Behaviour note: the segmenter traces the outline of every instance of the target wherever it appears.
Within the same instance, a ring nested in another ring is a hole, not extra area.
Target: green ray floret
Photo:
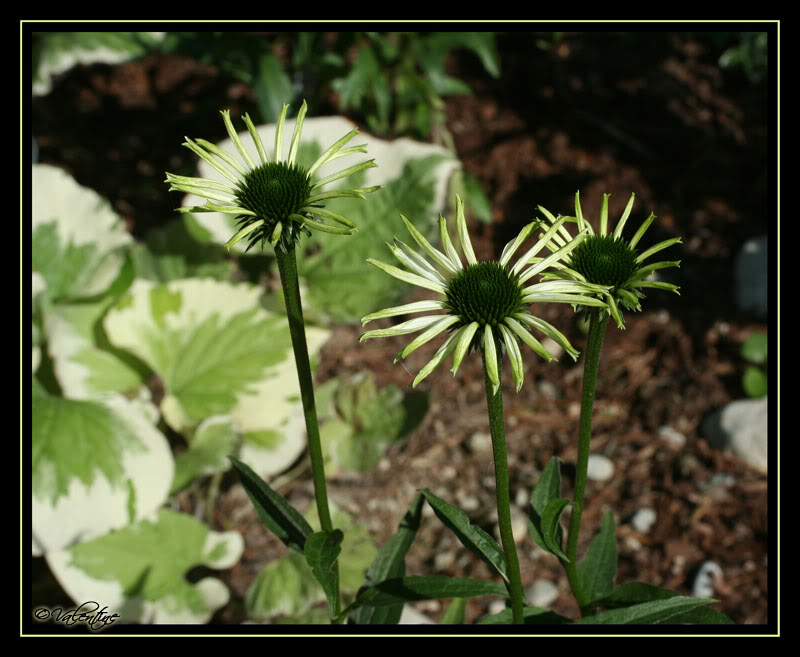
[[[610,286],[577,281],[553,281],[529,283],[530,279],[569,257],[589,234],[587,229],[543,259],[536,257],[564,222],[559,220],[511,267],[509,261],[541,222],[533,222],[525,226],[516,238],[507,244],[498,261],[478,261],[471,243],[462,200],[456,196],[457,232],[463,256],[462,261],[448,232],[446,219],[440,216],[439,223],[443,251],[433,246],[405,216],[400,216],[422,253],[398,240],[388,247],[405,269],[371,259],[367,261],[395,278],[439,294],[441,299],[420,301],[378,311],[362,318],[362,325],[378,319],[432,311],[437,314],[414,317],[388,328],[366,331],[360,340],[422,332],[399,353],[396,360],[403,359],[440,334],[447,332],[445,341],[413,380],[414,387],[452,354],[452,374],[456,373],[466,354],[477,348],[483,349],[486,359],[486,368],[495,393],[500,386],[498,359],[508,354],[516,390],[521,390],[524,377],[520,340],[548,362],[555,359],[530,331],[534,328],[558,344],[574,359],[579,354],[560,331],[531,313],[530,306],[541,301],[606,307],[606,303],[598,296],[608,292]]]
[[[680,236],[660,242],[640,253],[637,248],[643,236],[656,217],[652,212],[644,221],[629,241],[622,238],[623,230],[634,206],[635,194],[631,195],[624,211],[613,232],[609,234],[608,217],[608,204],[609,194],[604,194],[601,208],[599,233],[595,233],[590,223],[584,218],[580,202],[579,192],[575,193],[575,217],[555,216],[540,205],[540,210],[550,224],[548,248],[555,253],[574,238],[564,226],[565,221],[576,223],[580,235],[588,230],[589,236],[572,253],[570,257],[554,265],[554,270],[545,274],[542,278],[566,282],[570,281],[611,286],[609,291],[594,293],[607,302],[608,311],[614,318],[620,330],[625,328],[620,305],[631,311],[641,311],[640,299],[645,297],[642,288],[655,288],[679,293],[679,286],[670,283],[648,279],[656,270],[680,266],[680,261],[664,261],[643,265],[655,253],[681,242]]]
[[[314,180],[314,175],[321,166],[337,158],[358,153],[366,153],[366,145],[344,147],[358,133],[357,129],[350,131],[325,151],[308,170],[295,163],[308,104],[304,101],[298,113],[287,157],[283,159],[283,129],[289,105],[283,105],[276,127],[273,155],[270,159],[259,134],[248,114],[243,115],[243,119],[256,150],[255,156],[246,149],[241,137],[234,129],[229,110],[221,111],[227,131],[240,159],[216,145],[202,139],[191,140],[187,137],[184,145],[213,167],[224,181],[166,173],[170,191],[180,191],[205,198],[205,205],[177,208],[181,212],[216,212],[235,216],[239,229],[226,245],[229,249],[244,238],[249,240],[248,250],[258,242],[263,249],[268,240],[275,248],[287,251],[303,233],[310,235],[312,230],[341,235],[350,235],[357,229],[350,219],[325,208],[324,201],[347,197],[365,198],[367,194],[378,190],[381,186],[321,191],[325,185],[378,165],[371,159],[345,168],[320,180]]]

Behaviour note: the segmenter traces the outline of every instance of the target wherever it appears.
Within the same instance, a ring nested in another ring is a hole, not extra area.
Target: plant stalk
[[[296,366],[299,381],[312,468],[316,505],[322,531],[332,532],[333,528],[328,501],[323,456],[316,410],[312,376],[305,332],[298,277],[295,248],[293,244],[285,253],[279,248],[275,250],[284,296]],[[332,616],[337,617],[339,613],[340,593],[337,587],[335,608]],[[333,565],[336,582],[338,582],[338,561]]]
[[[493,394],[493,386],[489,378],[484,355],[484,376],[491,436],[495,466],[496,492],[499,530],[508,568],[509,588],[512,604],[512,624],[524,624],[523,610],[524,604],[519,562],[512,530],[506,441],[505,436],[502,391],[498,389],[497,394]],[[498,358],[498,374],[501,374],[501,363]]]
[[[579,605],[582,615],[586,615],[586,607],[591,601],[586,599],[578,578],[577,569],[577,550],[582,512],[584,504],[592,426],[593,409],[599,363],[604,338],[610,315],[602,310],[590,310],[590,326],[584,358],[584,370],[581,399],[581,409],[579,422],[578,453],[576,469],[575,489],[566,552],[568,560],[564,565],[572,591]]]

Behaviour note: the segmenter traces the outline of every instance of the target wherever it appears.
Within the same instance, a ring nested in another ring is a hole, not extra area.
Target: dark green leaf
[[[456,536],[462,544],[475,554],[492,569],[508,581],[506,561],[503,550],[493,538],[478,526],[472,524],[465,512],[449,504],[426,489],[422,489],[421,492],[433,509],[437,516]]]
[[[593,616],[587,616],[575,622],[579,624],[680,624],[687,613],[699,607],[715,602],[714,600],[676,596],[671,598],[643,603],[624,608],[609,610]]]
[[[548,550],[564,561],[569,561],[562,548],[562,529],[559,521],[562,513],[570,501],[562,498],[554,498],[549,501],[542,516],[542,521],[541,525],[543,538]]]
[[[761,368],[754,366],[748,366],[745,371],[742,378],[742,385],[747,395],[752,398],[759,398],[767,395],[768,381],[766,374]]]
[[[374,583],[403,577],[405,573],[405,557],[415,538],[420,525],[424,499],[422,495],[418,495],[413,504],[402,520],[397,531],[385,544],[367,571],[362,589],[366,589]],[[394,606],[382,607],[373,607],[367,606],[356,609],[350,616],[350,621],[356,624],[397,624],[402,613],[403,603]]]
[[[632,606],[640,603],[667,599],[681,595],[676,591],[640,582],[629,582],[619,587],[609,594],[592,602],[590,606],[598,608],[613,609]]]
[[[344,536],[341,530],[337,529],[331,532],[317,532],[307,537],[304,551],[306,559],[315,577],[324,590],[328,603],[330,617],[335,618],[338,611],[338,572],[333,567],[341,551],[341,544]]]
[[[597,536],[593,539],[585,557],[577,566],[577,573],[582,593],[585,597],[584,604],[589,603],[610,594],[614,589],[617,572],[617,553],[614,515],[608,510],[604,514],[601,530]]]
[[[345,110],[351,107],[360,108],[363,100],[374,83],[376,78],[382,75],[377,57],[370,46],[366,45],[361,49],[355,62],[348,75],[333,82],[334,89],[340,94],[339,103],[341,109]]]
[[[415,601],[435,599],[470,597],[488,595],[507,596],[507,591],[505,586],[499,582],[473,580],[464,578],[455,578],[443,576],[420,576],[392,579],[378,583],[359,593],[355,605],[383,606]]]
[[[291,80],[283,70],[280,62],[273,54],[265,54],[260,57],[258,75],[254,86],[254,90],[264,122],[271,123],[277,122],[281,112],[283,104],[291,101],[293,96]]]
[[[533,491],[531,498],[529,512],[529,532],[536,543],[545,551],[551,551],[545,542],[542,530],[542,517],[549,501],[560,496],[561,482],[560,469],[561,459],[553,456],[543,471],[536,486]],[[557,529],[556,541],[559,545],[563,544],[563,532],[559,525]]]
[[[439,624],[447,625],[464,624],[465,620],[465,611],[467,599],[465,598],[454,598],[440,619]]]
[[[569,619],[546,609],[526,606],[523,610],[524,624],[550,625],[570,623],[573,622]],[[511,624],[513,615],[512,608],[507,608],[497,614],[486,616],[478,620],[476,624]]]
[[[300,554],[304,554],[306,540],[314,532],[305,519],[281,496],[273,490],[249,467],[234,457],[230,456],[231,461],[262,522],[286,545]]]
[[[696,607],[690,610],[672,617],[669,622],[672,624],[689,624],[704,625],[727,624],[736,624],[732,620],[723,614],[707,606]]]

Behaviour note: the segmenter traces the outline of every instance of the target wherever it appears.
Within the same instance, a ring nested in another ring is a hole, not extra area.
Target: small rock
[[[506,603],[502,600],[494,600],[489,604],[488,611],[488,615],[495,615],[501,613],[506,607]]]
[[[557,599],[559,594],[557,586],[551,581],[542,579],[534,582],[526,591],[526,599],[529,604],[536,607],[547,608]]]
[[[479,453],[487,451],[491,451],[492,447],[491,435],[483,432],[476,432],[471,435],[468,440],[468,448],[474,453]]]
[[[465,495],[459,499],[459,504],[461,509],[466,512],[470,512],[478,510],[480,507],[480,502],[477,498],[473,496]]]
[[[665,425],[660,427],[658,433],[659,437],[667,442],[672,446],[676,448],[680,448],[684,446],[686,442],[686,438],[683,434],[669,426]]]
[[[548,337],[545,337],[541,342],[542,346],[554,357],[559,360],[564,353],[563,347],[555,341]]]
[[[409,605],[407,603],[403,608],[399,623],[405,625],[428,624],[434,624],[432,620]]]
[[[710,444],[714,447],[731,453],[766,473],[767,468],[768,407],[766,397],[754,400],[740,400],[732,402],[710,416],[703,422],[703,431]]]
[[[434,562],[434,566],[436,570],[441,571],[445,570],[451,566],[455,561],[456,554],[452,552],[444,552],[436,555]]]
[[[706,561],[701,566],[694,580],[692,588],[692,596],[702,598],[712,598],[715,592],[714,581],[714,576],[721,576],[723,571],[719,565],[712,561]]]
[[[558,390],[556,385],[549,381],[545,380],[538,383],[538,388],[540,393],[547,398],[553,400],[558,398]]]
[[[516,506],[523,508],[527,508],[527,506],[530,500],[530,492],[523,488],[521,488],[516,491],[515,500]]]
[[[655,522],[657,515],[655,511],[651,508],[646,507],[637,511],[631,521],[632,527],[638,532],[643,533],[647,533]]]
[[[588,461],[587,477],[594,481],[604,482],[609,480],[613,476],[615,468],[613,462],[606,456],[599,454],[590,454]]]
[[[518,544],[527,538],[528,532],[528,516],[515,506],[512,506],[510,510],[512,535],[516,544]],[[494,528],[494,535],[498,542],[502,545],[498,523]],[[496,511],[493,515],[494,521],[497,522],[497,516]]]
[[[736,258],[735,267],[735,294],[737,306],[740,310],[750,313],[759,318],[766,318],[767,314],[768,286],[768,252],[767,236],[763,235],[747,241],[741,248]]]

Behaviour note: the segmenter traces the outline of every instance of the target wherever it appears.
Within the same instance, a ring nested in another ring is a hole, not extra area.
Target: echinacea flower
[[[479,347],[484,351],[487,373],[496,393],[499,386],[498,353],[508,352],[517,392],[523,384],[523,364],[518,339],[547,361],[555,359],[532,334],[530,329],[536,329],[559,344],[575,359],[578,354],[565,336],[554,327],[530,312],[529,305],[540,302],[556,302],[607,307],[596,295],[609,287],[578,281],[556,281],[528,284],[531,278],[568,256],[588,234],[587,230],[552,254],[527,267],[533,257],[546,246],[566,219],[559,219],[512,267],[508,262],[540,222],[533,222],[525,226],[516,238],[506,245],[498,261],[477,261],[467,229],[462,199],[456,197],[458,234],[466,264],[460,258],[448,233],[446,219],[440,215],[439,223],[443,252],[433,246],[405,216],[401,217],[413,239],[432,262],[400,240],[388,246],[404,269],[371,259],[367,261],[395,278],[438,293],[441,298],[416,302],[375,312],[362,318],[362,326],[376,319],[422,312],[440,312],[411,319],[390,328],[367,331],[360,339],[394,336],[425,330],[401,351],[396,360],[402,359],[441,333],[449,330],[450,334],[432,358],[412,381],[414,387],[427,376],[449,355],[453,354],[452,374],[456,373],[464,357],[471,349]]]
[[[258,161],[245,148],[231,121],[229,109],[221,112],[227,131],[242,161],[237,160],[232,154],[203,139],[186,139],[184,145],[204,160],[229,182],[166,173],[170,189],[193,194],[207,199],[204,206],[177,208],[181,212],[216,212],[236,216],[240,229],[225,245],[229,248],[246,237],[250,240],[248,250],[259,241],[263,249],[267,241],[284,252],[293,246],[302,233],[311,234],[309,229],[348,236],[356,229],[350,219],[324,208],[324,201],[342,197],[364,198],[366,194],[378,190],[380,186],[357,189],[337,189],[325,192],[320,190],[326,185],[377,165],[371,160],[354,165],[315,181],[313,176],[321,166],[334,159],[355,153],[366,153],[366,145],[344,147],[359,132],[355,128],[333,144],[307,170],[296,162],[303,122],[307,111],[305,100],[298,113],[287,157],[283,159],[283,131],[288,105],[284,105],[277,123],[272,160],[268,156],[257,130],[248,114],[242,116],[257,151]]]
[[[643,265],[652,255],[681,241],[680,237],[665,240],[639,253],[636,248],[644,234],[656,217],[652,211],[630,240],[624,240],[622,233],[633,207],[636,194],[631,194],[629,201],[612,234],[608,234],[608,194],[604,194],[601,208],[599,233],[595,233],[592,227],[583,215],[578,192],[575,194],[575,217],[556,217],[541,205],[539,209],[553,226],[558,225],[558,229],[552,234],[548,248],[556,252],[573,239],[563,224],[564,219],[577,223],[579,235],[588,231],[589,235],[572,253],[570,257],[553,264],[554,270],[542,276],[546,279],[579,282],[610,286],[609,291],[601,294],[608,303],[608,311],[614,318],[620,330],[625,328],[619,304],[632,311],[641,311],[640,299],[645,297],[641,288],[656,288],[678,293],[679,286],[665,282],[648,279],[655,270],[679,266],[681,261],[664,261]]]

